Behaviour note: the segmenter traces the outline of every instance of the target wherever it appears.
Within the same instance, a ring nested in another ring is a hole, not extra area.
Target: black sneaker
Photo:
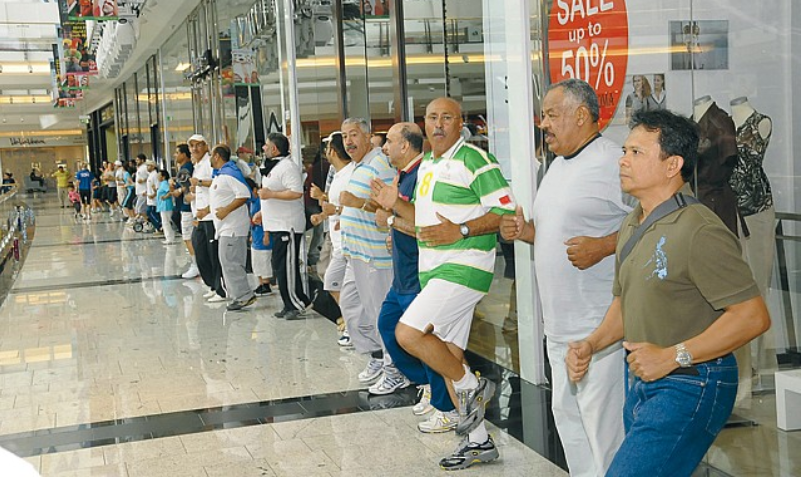
[[[241,301],[235,300],[228,304],[226,308],[229,311],[237,311],[242,309],[255,303],[257,299],[255,295],[252,295],[249,299],[245,301]]]
[[[490,436],[487,441],[481,444],[471,443],[467,437],[464,438],[451,455],[440,460],[439,466],[445,470],[460,470],[465,469],[477,463],[485,463],[493,461],[499,458],[499,453],[491,436]]]
[[[254,291],[255,295],[260,296],[266,296],[272,294],[272,292],[271,288],[269,284],[260,284]]]
[[[305,313],[302,312],[304,311],[298,310],[291,310],[286,313],[286,314],[284,318],[287,320],[301,320],[306,319]]]
[[[282,310],[275,313],[274,314],[273,316],[277,318],[283,318],[292,310],[282,309]]]

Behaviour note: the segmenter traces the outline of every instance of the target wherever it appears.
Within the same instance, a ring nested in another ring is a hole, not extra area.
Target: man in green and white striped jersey
[[[497,458],[499,454],[483,423],[485,406],[494,394],[495,384],[484,378],[477,378],[463,362],[475,306],[489,290],[494,273],[496,236],[502,214],[514,214],[516,202],[495,158],[481,149],[465,142],[461,135],[463,125],[459,103],[449,98],[438,98],[428,105],[425,118],[425,130],[433,150],[425,156],[420,166],[413,207],[407,211],[395,211],[414,221],[418,237],[421,292],[402,317],[395,332],[399,342],[410,354],[417,357],[446,378],[460,414],[457,433],[466,436],[453,453],[440,461],[440,467],[451,470],[462,469],[478,462],[488,462]]]

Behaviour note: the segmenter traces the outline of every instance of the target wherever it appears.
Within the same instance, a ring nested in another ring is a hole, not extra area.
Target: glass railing
[[[33,237],[35,222],[35,216],[32,208],[23,200],[16,185],[5,185],[0,196],[0,300],[4,299],[11,287],[25,257],[29,244]]]

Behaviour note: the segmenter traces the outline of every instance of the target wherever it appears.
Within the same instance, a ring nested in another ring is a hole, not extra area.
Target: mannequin
[[[750,267],[763,298],[767,301],[775,253],[775,211],[770,183],[763,169],[763,162],[772,132],[772,122],[770,118],[756,111],[746,97],[739,97],[731,101],[733,119],[736,126],[738,161],[730,179],[730,184],[737,197],[738,210],[744,221],[740,236],[743,246],[744,256]],[[777,370],[774,333],[770,330],[751,343],[751,351],[752,365],[759,375],[772,373]]]
[[[733,120],[736,128],[739,129],[752,114],[756,112],[749,102],[747,97],[743,96],[735,99],[730,102]],[[772,131],[772,121],[769,117],[765,116],[759,123],[759,134],[764,139],[768,138]]]
[[[694,118],[699,126],[699,151],[696,179],[697,188],[696,192],[698,199],[717,214],[725,224],[733,233],[737,234],[737,206],[736,197],[729,184],[729,179],[738,160],[734,125],[732,120],[725,111],[719,108],[709,95],[698,98],[694,102]]]
[[[694,109],[693,119],[697,122],[702,118],[710,107],[714,102],[709,94],[696,99],[693,103]]]

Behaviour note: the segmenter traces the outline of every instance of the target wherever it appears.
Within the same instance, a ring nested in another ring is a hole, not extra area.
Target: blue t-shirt
[[[251,233],[252,241],[251,248],[255,250],[260,250],[264,251],[268,250],[272,250],[272,242],[269,246],[265,246],[263,242],[265,233],[262,225],[251,224]],[[250,215],[252,217],[261,210],[261,200],[252,200],[250,203]]]
[[[418,246],[416,237],[410,236],[392,228],[392,257],[394,273],[392,288],[400,295],[416,294],[420,292],[418,261]],[[420,160],[408,170],[399,172],[400,176],[398,187],[399,194],[403,200],[410,201],[415,189]]]
[[[129,182],[133,179],[132,178],[131,174],[126,170],[123,174],[123,181],[126,185],[127,190],[128,189],[133,189],[134,185]]]
[[[91,190],[92,186],[92,181],[94,177],[90,170],[82,169],[76,173],[76,178],[79,182],[79,190]]]
[[[178,204],[180,204],[180,212],[192,212],[191,203],[184,203],[184,194],[183,194],[177,198]],[[179,172],[184,170],[187,171],[189,177],[191,178],[194,170],[194,166],[191,161],[188,161],[180,167]]]
[[[162,197],[170,192],[169,184],[167,180],[162,180],[159,184],[156,195],[156,212],[171,212],[173,209],[173,198],[169,197],[166,199],[162,199]]]

